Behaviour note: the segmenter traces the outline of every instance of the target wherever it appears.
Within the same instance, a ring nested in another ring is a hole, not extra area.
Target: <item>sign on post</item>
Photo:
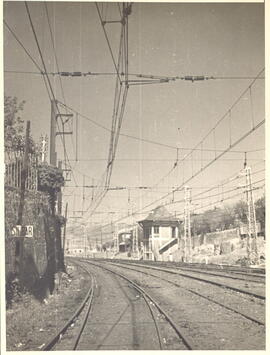
[[[24,226],[20,225],[17,225],[12,228],[11,235],[14,237],[19,237],[32,238],[33,236],[33,225],[28,225]]]

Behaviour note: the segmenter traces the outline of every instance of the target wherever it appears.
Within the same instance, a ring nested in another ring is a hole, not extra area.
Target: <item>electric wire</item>
[[[242,173],[243,174],[245,170],[246,169],[240,169],[242,170],[236,172],[225,179],[219,182],[205,191],[200,192],[194,195],[193,194],[192,200],[212,191],[216,189],[221,188],[226,185],[233,182],[235,180],[239,179]],[[141,213],[142,209],[138,209],[130,215],[126,215],[114,221],[114,223],[120,222],[121,221],[131,216],[143,214],[141,215],[144,215],[151,212],[151,210],[143,212],[142,211]],[[253,171],[251,175],[253,176],[265,171],[265,169],[261,169],[257,171]],[[106,224],[102,226],[100,227],[102,228],[106,227],[110,224]],[[164,206],[172,204],[171,201],[170,203],[164,204],[162,205]],[[254,167],[253,168],[259,164],[255,164],[250,167]],[[184,190],[181,191],[184,192]]]
[[[35,40],[39,53],[43,66],[46,78],[47,78],[48,83],[50,90],[52,96],[54,101],[56,102],[56,100],[54,92],[49,78],[47,74],[46,73],[47,71],[46,66],[41,49],[39,43],[37,36],[32,20],[29,8],[27,3],[25,0],[25,5],[29,20],[30,24]],[[64,136],[63,138],[61,134],[60,136],[63,144],[64,152],[64,153],[70,166],[71,167],[67,153],[65,145]],[[73,177],[76,184],[77,186],[76,178],[71,168],[71,170]],[[60,113],[57,105],[56,106],[59,114],[60,116]],[[59,129],[59,125],[57,119],[56,122]]]
[[[121,82],[120,74],[119,73],[114,56],[112,50],[110,42],[106,31],[105,28],[101,15],[98,4],[96,1],[95,4],[98,14],[100,21],[105,37],[107,44],[109,48],[109,49],[113,62],[117,75],[119,82]]]
[[[6,20],[3,20],[5,25],[18,43],[23,49],[24,51],[33,63],[37,68],[42,76],[45,86],[46,90],[50,100],[51,100],[51,96],[49,87],[50,85],[50,84],[46,79],[48,80],[49,79],[33,57],[30,53],[26,48],[22,42],[8,24]],[[76,181],[75,179],[74,181]],[[46,73],[46,70],[45,71]]]
[[[237,145],[246,138],[263,124],[264,124],[265,120],[260,121],[255,127],[251,129],[243,135],[235,142],[230,146],[222,153],[218,156],[216,157],[208,164],[201,169],[194,175],[189,178],[185,181],[179,186],[172,191],[168,193],[146,205],[140,208],[135,211],[130,215],[126,215],[122,217],[113,222],[115,223],[119,222],[134,215],[159,202],[173,193],[180,190],[182,188],[195,177],[215,162],[228,151],[233,147]],[[104,227],[108,226],[107,225],[106,223],[103,227]]]
[[[175,150],[198,151],[202,151],[215,152],[213,151],[221,152],[225,149],[213,149],[209,148],[209,149],[194,148],[182,147],[179,148],[175,146],[147,139],[119,132],[121,133],[118,135],[125,137],[136,140],[152,144]],[[111,129],[105,126],[85,115],[81,113],[67,105],[66,106],[70,111],[75,113],[79,116],[89,121],[94,124],[94,125],[103,129],[111,133],[112,131]],[[246,151],[240,150],[231,150],[230,153],[243,153]],[[260,151],[258,150],[248,150],[245,152],[250,153],[248,152]],[[59,104],[63,106],[63,107],[66,105],[58,100]],[[263,150],[265,149],[260,149]]]
[[[96,6],[102,27],[108,44],[117,74],[115,92],[113,112],[112,124],[107,166],[106,171],[105,185],[106,187],[94,201],[94,206],[91,210],[88,218],[92,215],[101,203],[105,196],[108,190],[110,183],[118,142],[120,130],[122,125],[128,89],[127,80],[125,82],[123,94],[122,93],[122,83],[121,79],[119,75],[120,68],[123,57],[124,66],[122,63],[122,71],[127,79],[128,76],[128,72],[127,61],[128,54],[125,47],[123,43],[127,40],[126,35],[127,31],[125,30],[128,26],[126,19],[128,15],[125,12],[125,6],[123,3],[123,12],[121,20],[121,29],[120,42],[118,56],[118,61],[117,66],[115,61],[104,25],[99,9],[97,2]],[[86,210],[87,213],[93,204],[93,203],[92,202]]]
[[[55,61],[58,72],[60,72],[58,59],[57,57],[56,50],[54,42],[53,34],[51,25],[49,17],[48,9],[46,1],[44,1],[44,5],[49,29],[52,45]],[[62,95],[64,103],[66,104],[66,100],[64,91],[63,86],[62,78],[63,77],[59,76],[59,81]],[[75,153],[75,149],[73,140],[73,136],[71,136],[72,144],[74,153]],[[71,131],[71,125],[69,124],[69,128]],[[67,107],[66,109],[66,114],[67,112]],[[69,123],[69,120],[68,122]]]
[[[48,84],[44,76],[43,72],[41,68],[33,57],[30,53],[26,48],[22,42],[18,37],[14,31],[11,28],[6,21],[7,20],[3,20],[5,25],[18,43],[23,49],[32,62],[37,68],[39,70],[39,74],[41,74],[44,82],[47,93],[50,99],[49,87],[48,89]]]
[[[140,80],[136,81],[139,83],[146,82],[144,83],[150,82],[149,83],[153,82],[157,83],[164,82],[180,80],[187,80],[192,81],[191,78],[197,77],[193,75],[187,75],[171,77],[167,76],[148,75],[135,73],[129,73],[129,76],[134,76],[140,78],[148,78],[153,80],[146,80],[144,81]],[[89,72],[91,71],[85,72],[78,71],[70,72],[63,72],[60,71],[56,72],[48,72],[47,75],[75,78],[91,76],[115,76],[118,74],[114,72]],[[211,79],[216,80],[249,80],[256,79],[256,76],[202,76],[209,79],[205,79],[207,80]],[[22,74],[42,75],[42,73],[38,72],[19,70],[3,70],[7,73]],[[263,80],[266,78],[261,76],[257,78]]]

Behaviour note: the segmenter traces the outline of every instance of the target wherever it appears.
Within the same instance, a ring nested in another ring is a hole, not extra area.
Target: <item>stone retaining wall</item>
[[[49,207],[49,203],[47,195],[36,191],[26,191],[22,225],[33,225],[33,238],[24,238],[23,245],[23,256],[21,260],[15,256],[16,242],[19,239],[12,235],[12,228],[17,225],[18,212],[20,197],[19,190],[14,188],[5,187],[5,271],[7,284],[16,277],[19,277],[21,284],[30,290],[34,287],[37,292],[40,287],[39,280],[47,279],[42,287],[47,287],[47,280],[53,289],[54,274],[60,270],[64,270],[64,261],[61,246],[61,228],[59,220],[57,216],[52,216]]]

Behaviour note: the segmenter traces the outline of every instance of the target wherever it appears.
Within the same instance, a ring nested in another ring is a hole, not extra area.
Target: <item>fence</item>
[[[24,151],[22,150],[17,150],[5,149],[5,186],[17,188],[21,188],[21,182],[23,165]],[[26,182],[25,186],[26,190],[37,190],[37,180],[38,176],[37,172],[38,160],[38,154],[30,153],[28,157],[28,162]]]

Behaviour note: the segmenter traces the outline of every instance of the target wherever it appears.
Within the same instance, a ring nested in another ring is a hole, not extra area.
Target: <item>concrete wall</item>
[[[232,229],[218,232],[207,233],[205,236],[204,240],[204,244],[214,244],[223,242],[228,241],[235,238],[240,238],[239,229],[237,228]]]

